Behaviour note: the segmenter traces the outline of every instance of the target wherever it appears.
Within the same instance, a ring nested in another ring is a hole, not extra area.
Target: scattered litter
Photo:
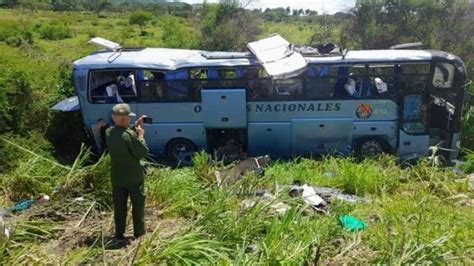
[[[322,199],[316,192],[314,188],[308,185],[309,184],[300,185],[300,181],[295,181],[290,190],[290,196],[295,197],[299,197],[303,198],[304,201],[316,211],[326,213],[328,212],[326,208],[327,204],[327,202]]]
[[[0,217],[0,254],[6,245],[12,234],[12,231],[11,227],[7,226],[4,221],[2,217]]]
[[[330,202],[334,200],[339,200],[351,203],[369,202],[370,201],[366,198],[359,197],[355,195],[345,194],[339,190],[334,188],[324,187],[310,187],[308,190],[310,194],[313,192],[317,195],[322,198],[326,205]],[[290,196],[295,197],[301,196],[301,194],[303,191],[303,186],[299,186],[299,181],[295,181],[293,185],[290,190]]]
[[[335,177],[336,176],[335,173],[331,172],[327,172],[323,173],[323,176],[326,177]]]
[[[234,166],[228,169],[224,169],[215,171],[216,181],[219,186],[225,184],[230,185],[236,182],[240,179],[247,173],[253,171],[259,176],[264,176],[264,169],[268,164],[271,158],[267,155],[265,156],[249,158],[239,162]]]
[[[313,187],[316,193],[320,195],[322,197],[327,201],[331,201],[335,199],[343,201],[350,203],[368,202],[370,201],[366,198],[359,197],[355,195],[345,194],[340,191],[340,190],[332,188],[322,187]]]
[[[85,200],[84,197],[77,197],[72,200],[76,202],[81,202]]]
[[[456,204],[460,206],[463,206],[470,207],[474,206],[474,199],[470,199],[470,197],[466,194],[461,194],[463,193],[455,195],[454,195],[447,198],[445,199],[456,201]]]
[[[460,160],[455,159],[450,161],[453,163],[455,163],[453,164],[458,166],[461,165],[465,165],[466,163],[467,162],[463,161]]]
[[[249,209],[253,207],[259,202],[270,204],[269,207],[271,211],[272,214],[281,215],[285,214],[286,212],[290,210],[290,206],[282,202],[275,202],[276,198],[275,196],[269,193],[264,193],[260,198],[254,199],[247,199],[243,200],[240,204],[241,209]]]
[[[460,175],[464,173],[462,169],[458,168],[453,168],[452,171],[454,174],[459,175]]]
[[[366,229],[367,225],[362,221],[359,220],[354,217],[348,215],[344,215],[338,218],[343,228],[351,232],[361,231],[365,229]]]
[[[474,173],[472,173],[467,176],[468,188],[469,191],[473,191],[474,189]]]
[[[10,213],[10,210],[2,207],[0,207],[0,218],[6,216]]]
[[[41,196],[35,200],[25,200],[20,202],[13,206],[10,210],[14,213],[23,211],[27,209],[36,204],[41,204],[49,201],[50,199],[51,198],[47,195],[43,195]]]

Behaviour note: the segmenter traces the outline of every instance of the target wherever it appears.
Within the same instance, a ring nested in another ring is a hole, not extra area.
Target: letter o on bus
[[[202,106],[200,105],[196,105],[194,108],[195,113],[200,113],[202,109]]]

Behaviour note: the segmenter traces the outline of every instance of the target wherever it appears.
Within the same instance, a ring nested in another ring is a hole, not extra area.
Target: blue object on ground
[[[367,227],[365,223],[364,222],[359,220],[354,217],[348,215],[344,215],[344,216],[339,217],[339,221],[340,221],[343,228],[351,232],[359,231],[363,230]]]
[[[19,212],[25,210],[29,208],[37,202],[36,200],[26,200],[22,201],[13,206],[11,209],[12,212]]]

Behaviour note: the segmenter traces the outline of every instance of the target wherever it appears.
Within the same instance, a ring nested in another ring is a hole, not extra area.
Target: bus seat
[[[359,98],[359,94],[356,88],[356,83],[354,79],[348,77],[346,85],[345,83],[344,85],[344,89],[347,95],[351,96],[352,97]]]
[[[107,98],[106,101],[108,103],[122,103],[124,102],[122,98],[120,96],[118,92],[118,88],[116,84],[113,84],[106,87]]]
[[[375,84],[375,87],[378,93],[378,94],[383,95],[387,94],[388,90],[388,88],[387,83],[386,83],[380,78],[376,77],[374,80]]]

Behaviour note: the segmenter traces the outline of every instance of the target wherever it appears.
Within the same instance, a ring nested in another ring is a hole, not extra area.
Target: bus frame
[[[159,157],[169,157],[182,164],[191,164],[194,152],[202,149],[215,154],[220,159],[232,160],[247,156],[269,155],[282,158],[303,155],[340,154],[347,155],[373,156],[383,153],[397,154],[402,160],[419,158],[430,154],[430,147],[436,146],[438,154],[449,160],[457,157],[460,149],[460,123],[464,104],[466,100],[468,79],[465,66],[461,59],[447,52],[418,50],[377,50],[345,51],[338,54],[300,54],[307,64],[304,69],[293,75],[286,73],[282,78],[269,76],[261,61],[253,53],[219,52],[156,48],[119,49],[97,51],[74,63],[74,80],[77,96],[59,103],[53,109],[63,111],[80,111],[86,128],[94,139],[98,153],[106,149],[98,127],[100,119],[111,125],[110,109],[118,102],[128,102],[138,115],[147,115],[153,119],[153,123],[145,126],[147,142],[150,148],[150,154]],[[356,93],[347,95],[353,79],[352,88]],[[123,96],[121,90],[129,90]]]

